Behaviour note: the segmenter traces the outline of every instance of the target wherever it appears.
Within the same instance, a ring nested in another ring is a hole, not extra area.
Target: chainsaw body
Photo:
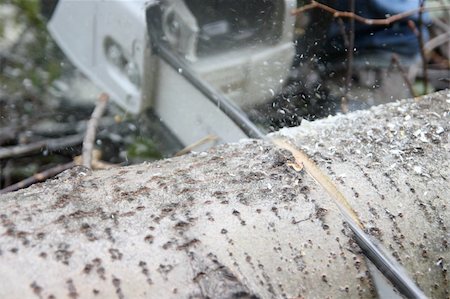
[[[195,73],[228,98],[237,106],[243,108],[269,100],[280,90],[289,72],[295,52],[293,41],[294,18],[290,13],[297,1],[287,0],[259,1],[217,0],[113,1],[90,0],[84,1],[59,0],[48,24],[49,31],[62,49],[76,66],[102,89],[106,91],[115,102],[131,113],[138,113],[150,106],[170,130],[186,145],[194,142],[209,134],[216,135],[223,142],[235,141],[247,135],[230,122],[227,116],[217,112],[217,107],[206,100],[204,96],[182,76],[183,69],[173,69],[152,52],[145,11],[155,5],[161,6],[161,32],[172,50],[184,60]]]

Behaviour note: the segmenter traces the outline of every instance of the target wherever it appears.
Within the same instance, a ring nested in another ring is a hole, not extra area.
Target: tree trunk
[[[0,298],[295,298],[371,298],[377,296],[364,259],[336,206],[320,186],[305,171],[297,172],[288,165],[292,158],[289,153],[276,148],[268,142],[250,140],[176,158],[116,169],[91,172],[81,166],[65,172],[53,180],[13,193],[0,196]],[[450,93],[446,91],[416,100],[407,100],[303,125],[299,128],[285,129],[277,134],[291,137],[296,145],[306,151],[332,179],[349,200],[368,230],[407,270],[426,294],[435,298],[449,297],[448,273],[449,251],[449,111]]]

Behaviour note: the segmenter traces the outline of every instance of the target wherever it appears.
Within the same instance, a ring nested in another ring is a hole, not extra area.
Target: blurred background
[[[368,19],[384,18],[424,4],[430,10],[425,13],[414,13],[409,17],[385,26],[375,26],[336,17],[320,8],[303,9],[310,1],[298,1],[297,6],[301,9],[296,16],[294,32],[295,55],[280,88],[267,101],[244,107],[253,122],[266,131],[274,131],[286,126],[300,125],[303,119],[310,121],[339,113],[345,113],[402,98],[418,96],[449,87],[450,53],[450,0],[425,1],[409,1],[413,6],[397,8],[389,2],[379,0],[376,7],[370,7],[363,1],[325,1],[319,2],[338,11],[351,11]],[[13,0],[0,0],[0,189],[42,172],[70,162],[81,153],[81,145],[87,124],[101,90],[72,65],[50,36],[42,12],[48,11],[53,1]],[[125,165],[171,157],[182,149],[183,145],[169,133],[150,108],[137,116],[110,102],[100,122],[95,144],[105,165]]]

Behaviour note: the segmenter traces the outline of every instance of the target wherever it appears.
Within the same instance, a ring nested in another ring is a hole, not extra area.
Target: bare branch
[[[417,35],[420,50],[420,54],[422,59],[423,81],[424,93],[427,94],[428,92],[428,69],[426,56],[425,51],[425,44],[423,34],[423,30],[422,30],[424,25],[423,18],[423,10],[425,2],[425,0],[420,0],[419,7],[421,9],[419,13],[418,24],[418,37]]]
[[[63,171],[73,167],[76,164],[73,162],[69,162],[69,163],[58,165],[54,167],[39,173],[33,175],[33,176],[21,181],[17,183],[4,188],[0,190],[0,194],[4,194],[10,192],[17,191],[17,190],[25,188],[33,184],[44,181],[49,178],[50,178],[62,172]]]
[[[341,103],[342,109],[344,113],[348,112],[348,94],[351,88],[352,83],[353,69],[354,46],[355,36],[355,19],[350,19],[348,34],[347,59],[347,70],[345,84],[345,95]],[[349,4],[352,14],[355,10],[355,0],[349,0]]]
[[[365,18],[352,12],[344,11],[340,11],[333,8],[329,6],[316,1],[312,0],[311,3],[298,8],[292,11],[292,15],[297,15],[316,8],[321,9],[329,13],[333,14],[334,17],[339,18],[349,18],[362,23],[369,25],[383,25],[385,26],[398,21],[404,19],[417,13],[427,11],[439,9],[450,9],[450,7],[446,6],[435,7],[431,8],[421,7],[414,9],[401,13],[393,15],[387,18],[381,19],[373,19]]]
[[[408,77],[407,73],[401,64],[398,55],[394,54],[393,53],[391,60],[392,64],[396,67],[397,67],[401,74],[404,81],[407,86],[410,93],[412,97],[416,97],[416,95],[411,82]]]
[[[73,146],[81,143],[83,139],[83,134],[77,134],[75,135],[71,135],[66,137],[49,139],[44,140],[29,144],[20,145],[0,148],[0,159],[4,159],[24,155],[41,150],[41,149],[45,148],[49,150],[54,150],[70,146]]]
[[[175,154],[174,156],[180,156],[186,154],[190,152],[194,149],[206,143],[215,141],[219,138],[217,136],[211,135],[207,135],[207,136],[186,147]]]
[[[98,126],[98,122],[100,118],[104,112],[107,103],[109,99],[109,97],[106,93],[102,93],[99,97],[96,106],[88,123],[85,138],[84,136],[82,154],[83,166],[91,168],[92,160],[92,151],[93,151],[96,132]]]

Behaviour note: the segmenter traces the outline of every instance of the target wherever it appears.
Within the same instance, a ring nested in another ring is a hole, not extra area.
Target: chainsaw
[[[289,12],[296,7],[296,1],[290,0],[264,1],[217,0],[113,1],[80,1],[60,0],[51,7],[48,28],[52,36],[71,61],[89,78],[108,94],[119,106],[132,113],[139,113],[150,107],[169,130],[185,145],[190,145],[208,135],[215,135],[220,143],[233,142],[245,137],[261,137],[261,133],[242,111],[243,108],[270,100],[281,89],[290,69],[295,53],[293,38],[295,19]]]
[[[265,139],[265,133],[248,118],[242,109],[269,101],[279,92],[288,76],[295,53],[293,38],[296,18],[289,12],[296,7],[297,1],[291,0],[161,0],[107,1],[41,0],[47,4],[48,29],[55,40],[71,61],[89,78],[108,94],[123,109],[136,114],[150,107],[170,131],[185,145],[190,145],[208,135],[216,136],[220,143],[233,142],[243,138],[254,138]],[[401,298],[399,294],[393,291],[392,286],[406,296],[413,298],[427,298],[398,264],[394,261],[343,211],[344,216],[365,256],[371,261],[368,265],[380,298]]]

